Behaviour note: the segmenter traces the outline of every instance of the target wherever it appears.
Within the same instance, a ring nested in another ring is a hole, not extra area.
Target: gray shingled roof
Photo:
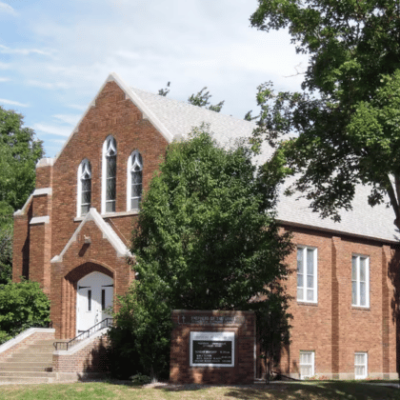
[[[330,231],[341,232],[354,235],[396,242],[399,236],[396,231],[393,221],[394,217],[392,209],[382,205],[371,208],[367,202],[367,196],[369,192],[369,188],[365,186],[358,186],[352,205],[353,211],[341,211],[341,222],[337,223],[330,219],[322,219],[309,208],[309,202],[303,198],[296,200],[297,196],[286,197],[282,194],[289,181],[282,187],[277,209],[278,219],[283,222],[303,226],[309,226]],[[212,135],[222,146],[230,146],[237,140],[241,138],[250,138],[255,125],[250,122],[201,108],[165,97],[133,88],[131,89],[156,116],[165,127],[177,137],[187,137],[193,127],[197,127],[204,123],[209,124]],[[273,149],[266,144],[264,144],[260,155],[254,160],[259,164],[264,162],[271,156]]]

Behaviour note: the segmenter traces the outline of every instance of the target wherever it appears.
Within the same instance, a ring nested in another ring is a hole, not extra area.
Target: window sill
[[[359,311],[370,311],[370,307],[356,306],[352,305],[352,310]]]
[[[129,210],[131,211],[117,212],[101,214],[101,217],[104,218],[113,218],[118,217],[131,216],[138,215],[140,211],[138,210]],[[81,222],[86,217],[84,216],[82,217],[78,217],[74,218],[74,222]]]
[[[297,304],[301,306],[307,306],[318,307],[318,302],[309,302],[297,300]]]

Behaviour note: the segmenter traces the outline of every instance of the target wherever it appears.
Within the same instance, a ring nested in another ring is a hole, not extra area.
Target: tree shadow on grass
[[[245,400],[292,400],[296,399],[313,400],[393,400],[400,399],[400,390],[395,388],[370,385],[365,383],[330,381],[323,381],[325,382],[285,383],[276,383],[268,385],[229,386],[223,387],[223,398],[229,398]],[[201,390],[211,389],[219,386],[203,385],[196,385],[172,385],[156,387],[155,389],[165,392],[177,392]]]

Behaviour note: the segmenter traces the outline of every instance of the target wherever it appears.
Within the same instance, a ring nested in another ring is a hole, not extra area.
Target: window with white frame
[[[317,303],[317,249],[308,247],[297,247],[297,301]]]
[[[102,168],[102,213],[115,212],[116,208],[116,174],[117,170],[116,166],[117,160],[117,148],[115,139],[109,135],[103,145]]]
[[[352,305],[360,307],[369,307],[369,258],[364,256],[357,255],[353,255],[352,258]]]
[[[356,352],[355,355],[355,379],[363,379],[367,378],[368,372],[368,357],[366,352]]]
[[[141,200],[142,194],[143,167],[143,162],[142,157],[139,151],[135,149],[130,156],[128,162],[128,168],[127,175],[128,179],[127,186],[127,211],[132,210],[138,209]]]
[[[315,374],[315,352],[313,351],[300,351],[300,379],[305,379],[313,377]]]
[[[78,171],[78,177],[77,182],[78,186],[77,201],[77,216],[80,217],[86,215],[89,211],[91,203],[91,181],[92,175],[90,162],[86,159],[84,159],[79,166]]]

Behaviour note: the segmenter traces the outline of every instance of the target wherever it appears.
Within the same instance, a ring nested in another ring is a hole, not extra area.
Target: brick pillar
[[[390,314],[389,310],[390,304],[389,294],[388,279],[388,268],[391,257],[391,252],[389,246],[382,246],[382,370],[384,379],[388,379],[390,371],[390,365],[389,361],[390,357],[390,338],[389,334],[390,328],[390,320],[389,322]]]
[[[333,379],[338,379],[339,377],[340,360],[339,353],[340,355],[339,324],[339,319],[340,315],[339,310],[339,304],[340,300],[339,291],[339,283],[337,274],[340,260],[341,244],[341,237],[332,237],[332,306],[331,304],[332,312],[331,337],[332,357],[332,363],[331,367]]]

